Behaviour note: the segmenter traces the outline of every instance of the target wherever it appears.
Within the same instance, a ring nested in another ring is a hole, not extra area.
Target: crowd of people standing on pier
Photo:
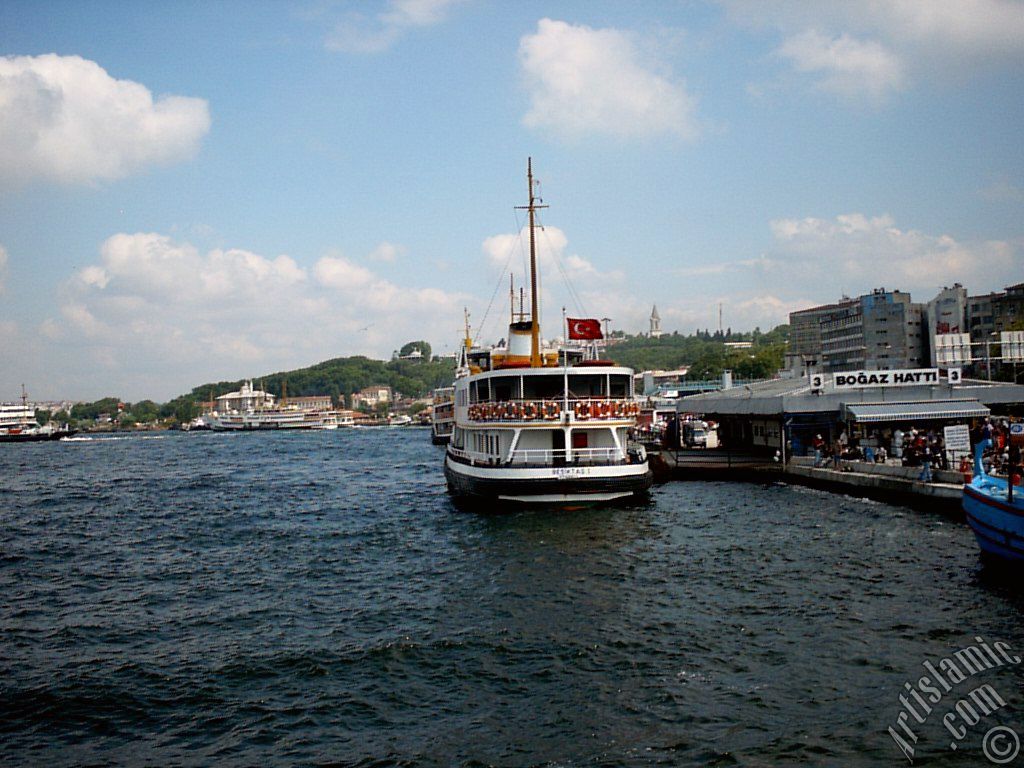
[[[951,466],[942,431],[935,428],[898,427],[885,428],[870,432],[862,439],[841,430],[839,436],[829,443],[818,433],[812,442],[816,467],[842,468],[842,461],[864,461],[878,463],[898,463],[906,467],[921,467],[918,479],[924,482],[933,482],[933,470],[963,469],[963,466]],[[1008,419],[994,420],[987,418],[972,425],[970,433],[972,450],[979,444],[983,444],[983,466],[986,473],[1007,474],[1011,467],[1021,467],[1020,447],[1011,444]]]
[[[906,430],[899,427],[895,429],[888,428],[870,433],[865,441],[842,430],[837,438],[830,445],[819,433],[812,442],[815,455],[815,466],[821,467],[830,464],[838,468],[841,461],[865,461],[877,463],[888,463],[891,459],[909,467],[927,467],[929,476],[931,467],[948,469],[948,459],[942,434],[934,429],[927,430],[910,427]]]

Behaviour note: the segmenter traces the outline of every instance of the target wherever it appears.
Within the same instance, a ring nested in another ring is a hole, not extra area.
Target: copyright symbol
[[[1020,750],[1020,740],[1018,734],[1012,729],[1006,726],[995,726],[985,734],[982,744],[983,753],[990,762],[997,764],[1007,764],[1016,758]]]

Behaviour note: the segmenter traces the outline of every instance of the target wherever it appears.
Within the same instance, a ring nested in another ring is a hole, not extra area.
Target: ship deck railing
[[[495,466],[525,468],[572,467],[587,466],[612,466],[630,464],[630,460],[619,448],[611,447],[564,449],[522,449],[514,451],[510,457],[500,457],[490,454],[475,452],[449,445],[449,452],[452,457],[475,466]]]

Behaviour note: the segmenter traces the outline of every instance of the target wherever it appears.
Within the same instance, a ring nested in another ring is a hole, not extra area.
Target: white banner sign
[[[970,455],[971,451],[969,428],[966,424],[949,426],[944,427],[944,437],[945,449],[957,456],[964,455]]]
[[[936,361],[939,366],[947,366],[971,363],[971,343],[969,334],[947,333],[949,334],[937,334],[934,338]]]
[[[833,374],[833,382],[836,389],[842,390],[875,387],[894,387],[924,385],[935,385],[940,383],[938,368],[926,369],[904,369],[880,371],[874,371],[860,370]]]
[[[1004,331],[1000,333],[1001,354],[1003,362],[1020,362],[1024,361],[1024,331]]]

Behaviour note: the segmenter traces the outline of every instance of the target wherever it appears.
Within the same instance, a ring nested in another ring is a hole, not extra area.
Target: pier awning
[[[866,403],[855,403],[843,404],[842,410],[844,419],[861,423],[873,423],[978,418],[987,417],[990,413],[990,409],[976,400],[942,400],[937,401]]]

